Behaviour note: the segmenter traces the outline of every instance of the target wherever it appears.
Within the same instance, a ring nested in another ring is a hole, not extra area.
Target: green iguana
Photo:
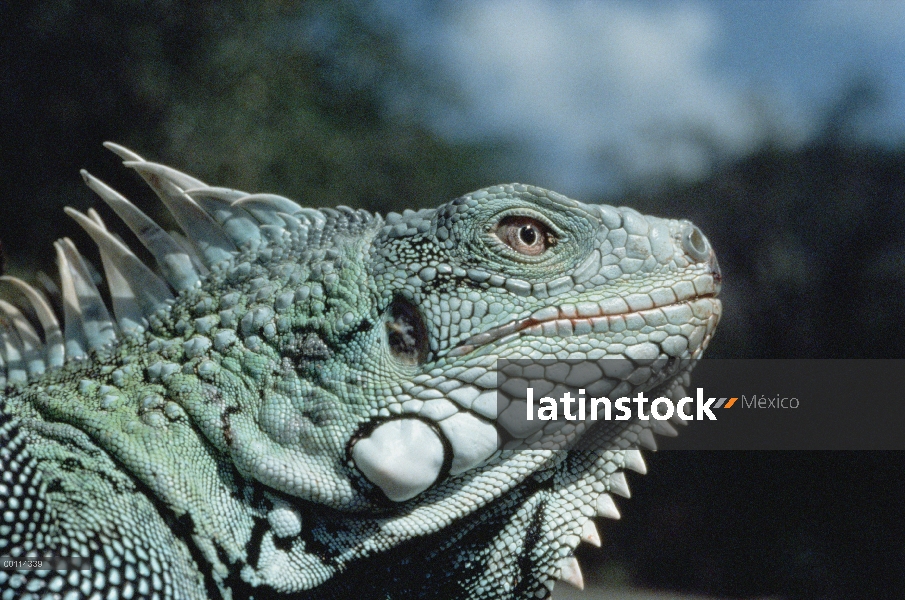
[[[0,473],[0,556],[84,557],[80,569],[0,570],[0,600],[15,598],[547,598],[557,579],[583,585],[574,549],[582,541],[600,544],[593,517],[619,518],[611,494],[629,496],[623,469],[646,471],[638,446],[653,446],[653,433],[675,434],[668,422],[614,422],[521,431],[502,422],[494,368],[499,359],[625,358],[640,370],[622,377],[626,396],[645,389],[673,398],[685,395],[689,359],[700,357],[720,318],[720,270],[706,237],[688,221],[646,217],[631,209],[583,204],[541,188],[517,184],[488,187],[433,209],[381,216],[345,207],[311,210],[282,197],[214,187],[113,144],[106,144],[151,185],[183,231],[168,233],[118,193],[84,171],[83,178],[145,245],[157,265],[145,265],[95,213],[65,209],[99,246],[108,295],[99,293],[95,273],[68,238],[55,243],[60,281],[45,293],[14,277],[2,277],[8,300],[0,300]]]

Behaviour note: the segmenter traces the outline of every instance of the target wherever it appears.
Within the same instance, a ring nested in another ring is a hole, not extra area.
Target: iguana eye
[[[505,244],[517,252],[529,256],[538,256],[554,245],[557,239],[555,235],[546,224],[532,217],[512,215],[502,218],[492,232]]]

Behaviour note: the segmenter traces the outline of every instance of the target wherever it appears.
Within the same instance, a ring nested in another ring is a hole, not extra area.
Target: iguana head
[[[116,321],[109,317],[80,255],[68,241],[58,244],[65,315],[63,334],[39,293],[18,281],[44,324],[48,361],[28,376],[93,353],[114,363],[140,347],[148,357],[123,377],[136,377],[138,388],[158,390],[165,402],[140,414],[146,422],[157,408],[167,418],[185,418],[244,479],[267,490],[271,510],[303,513],[312,539],[286,552],[310,553],[315,537],[327,546],[317,556],[324,571],[313,574],[299,590],[323,584],[355,561],[375,560],[433,538],[430,549],[416,552],[427,563],[407,590],[434,589],[444,578],[436,565],[459,562],[460,576],[446,583],[465,595],[488,586],[528,594],[547,594],[552,578],[581,579],[570,553],[581,539],[597,538],[589,517],[618,515],[609,493],[628,495],[622,468],[645,469],[636,445],[651,445],[651,428],[668,435],[674,429],[660,421],[565,427],[562,422],[529,425],[511,416],[524,409],[522,392],[529,377],[509,377],[515,386],[497,391],[499,360],[622,359],[612,372],[600,371],[600,385],[616,397],[655,389],[668,396],[682,397],[689,359],[700,357],[720,317],[720,272],[708,241],[691,222],[645,217],[631,209],[581,203],[540,188],[516,184],[492,187],[460,197],[438,208],[381,217],[345,208],[310,210],[281,197],[216,188],[110,145],[153,186],[186,235],[169,235],[121,196],[86,173],[86,182],[119,214],[156,258],[159,276],[146,266],[93,215],[72,214],[100,246]],[[266,535],[281,537],[277,518]],[[551,372],[535,378],[566,382]]]
[[[692,223],[644,217],[633,210],[582,204],[548,190],[516,184],[485,189],[459,198],[435,210],[391,216],[371,243],[368,271],[372,277],[387,335],[374,338],[368,356],[383,355],[384,375],[395,389],[374,395],[382,415],[372,416],[352,444],[353,464],[392,501],[405,501],[435,486],[461,486],[480,473],[496,471],[500,482],[513,477],[505,467],[509,455],[532,447],[565,449],[580,436],[576,433],[557,443],[552,440],[563,435],[561,422],[550,427],[524,430],[523,419],[507,418],[525,403],[506,406],[506,398],[497,396],[497,360],[522,360],[630,359],[655,364],[649,376],[625,382],[618,396],[664,384],[680,361],[701,355],[719,316],[719,270],[707,241]],[[368,374],[380,380],[378,368]]]

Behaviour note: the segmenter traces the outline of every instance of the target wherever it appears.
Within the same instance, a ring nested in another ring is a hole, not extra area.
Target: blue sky
[[[507,142],[521,148],[521,159],[535,168],[539,180],[568,194],[614,193],[626,186],[669,177],[691,180],[705,176],[717,162],[748,154],[767,140],[792,149],[814,138],[827,114],[853,80],[864,79],[877,87],[880,103],[868,118],[858,119],[855,137],[887,145],[905,142],[905,0],[696,0],[612,2],[557,0],[510,0],[411,2],[384,0],[385,13],[405,25],[407,45],[412,55],[450,85],[455,101],[422,101],[417,113],[430,127],[453,139]]]

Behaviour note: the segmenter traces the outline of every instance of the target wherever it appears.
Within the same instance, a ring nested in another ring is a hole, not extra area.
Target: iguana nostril
[[[686,228],[682,238],[683,249],[693,258],[699,261],[703,261],[708,259],[711,253],[709,244],[706,238],[697,226],[689,223]]]

